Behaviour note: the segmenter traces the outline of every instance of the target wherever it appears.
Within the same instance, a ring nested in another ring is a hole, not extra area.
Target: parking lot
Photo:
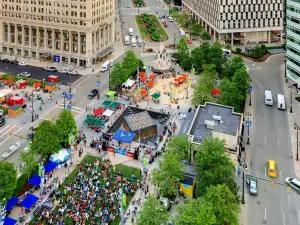
[[[67,84],[71,81],[72,83],[79,79],[82,76],[80,75],[72,76],[68,74],[61,74],[57,72],[48,72],[43,69],[44,68],[33,66],[28,65],[26,66],[14,65],[10,63],[6,63],[0,62],[0,72],[16,75],[23,72],[29,72],[31,75],[30,79],[31,78],[41,80],[45,79],[46,80],[49,75],[55,75],[59,76],[59,81],[63,84]]]

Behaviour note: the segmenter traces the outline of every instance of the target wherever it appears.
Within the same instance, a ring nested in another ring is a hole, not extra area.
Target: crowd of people
[[[56,208],[53,212],[46,210],[41,210],[38,220],[38,225],[45,224],[52,224],[57,225],[70,224],[83,225],[88,224],[107,225],[111,224],[120,214],[120,210],[122,202],[120,188],[126,195],[128,201],[128,196],[133,195],[140,186],[140,181],[133,175],[129,178],[125,177],[122,170],[116,171],[114,166],[107,160],[95,160],[92,164],[87,161],[80,164],[78,173],[72,182],[56,190],[61,192],[61,196],[54,195],[50,197],[60,199]]]

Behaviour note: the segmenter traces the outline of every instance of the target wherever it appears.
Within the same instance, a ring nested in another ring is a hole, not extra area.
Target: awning
[[[84,119],[84,124],[89,125],[93,124],[95,120],[95,118],[93,117],[88,117],[85,121]]]
[[[25,198],[21,203],[20,205],[26,208],[26,209],[30,210],[32,206],[34,206],[39,199],[38,197],[32,194],[28,194]]]
[[[104,111],[106,112],[103,113],[103,116],[111,117],[110,116],[115,112],[113,111],[108,109]]]
[[[50,156],[49,160],[58,164],[64,163],[66,161],[70,158],[71,154],[71,150],[62,148],[58,153],[55,153]]]
[[[233,38],[235,40],[241,40],[246,38],[244,36],[240,34],[241,35],[234,35]]]
[[[113,103],[109,106],[113,108],[117,108],[122,104],[118,102],[111,102]]]
[[[15,225],[17,222],[18,221],[9,217],[6,217],[4,220],[4,225]]]
[[[273,33],[278,36],[282,35],[281,34],[281,30],[272,30],[272,34]]]
[[[114,97],[116,95],[116,91],[110,91],[112,90],[109,91],[105,94],[109,97]]]
[[[118,129],[114,135],[113,135],[112,139],[122,142],[129,143],[131,143],[134,139],[136,135],[134,132],[130,132],[122,130],[123,129]]]
[[[93,125],[98,127],[102,126],[103,122],[103,120],[97,119],[96,119],[94,123],[93,124]]]
[[[147,90],[143,89],[140,91],[141,96],[142,95],[146,95],[147,94]]]
[[[124,84],[123,82],[123,86],[127,87],[131,87],[130,88],[134,85],[135,81],[136,80],[132,80],[128,78],[128,79]]]
[[[101,115],[104,111],[104,109],[100,108],[93,110],[93,114],[96,115]]]
[[[154,79],[155,77],[155,75],[154,74],[150,74],[149,77],[150,79]]]
[[[108,106],[113,102],[109,100],[105,100],[102,104],[104,106]]]
[[[160,93],[155,93],[151,95],[152,97],[152,98],[156,99],[160,98],[161,94],[160,96]]]
[[[54,162],[50,161],[44,166],[44,168],[46,173],[48,173],[52,171],[56,168],[58,164]]]
[[[41,182],[41,178],[42,177],[38,176],[38,174],[36,174],[34,175],[30,178],[28,182],[30,182],[28,183],[34,186],[39,186]]]
[[[114,48],[110,47],[107,48],[97,54],[97,56],[101,58],[106,56],[114,51]]]
[[[18,201],[18,198],[14,197],[13,197],[9,199],[6,205],[6,210],[9,211],[11,210]]]

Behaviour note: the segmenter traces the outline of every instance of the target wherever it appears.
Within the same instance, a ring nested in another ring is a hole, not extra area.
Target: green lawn
[[[138,27],[141,37],[146,41],[153,41],[150,34],[147,30],[146,24],[144,24],[142,19],[140,15],[135,16],[135,17]],[[151,15],[152,20],[154,23],[155,28],[159,31],[160,35],[164,36],[163,37],[163,41],[167,41],[169,38],[167,33],[160,22],[156,16],[157,15]]]
[[[73,182],[78,173],[80,164],[88,163],[92,163],[99,158],[89,155],[87,155],[73,171],[63,183],[61,188],[60,189],[61,192],[64,193],[63,189],[63,185],[64,186]],[[141,177],[139,169],[134,168],[123,165],[116,165],[115,167],[115,171],[122,170],[124,175],[124,177],[129,178],[133,175],[135,175],[139,181]],[[114,225],[118,225],[120,222],[121,218],[119,216],[110,224]],[[66,224],[70,225],[74,224],[72,220],[68,218],[65,218],[64,221]],[[39,220],[37,216],[33,218],[33,220],[29,223],[32,225]],[[133,196],[132,195],[128,195],[128,202],[127,207]],[[58,207],[56,207],[52,213],[56,214],[58,210]],[[42,223],[46,225],[46,221]],[[89,221],[85,224],[90,224]],[[105,181],[100,181],[103,183]],[[69,194],[71,193],[67,193],[67,195]],[[99,207],[95,209],[97,210]]]

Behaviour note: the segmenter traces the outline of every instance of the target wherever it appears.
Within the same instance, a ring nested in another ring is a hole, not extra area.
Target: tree
[[[189,28],[190,30],[190,38],[192,38],[194,36],[200,36],[201,32],[202,32],[202,28],[201,24],[199,24],[195,22],[191,23]]]
[[[191,51],[191,62],[196,73],[200,73],[203,70],[204,58],[203,52],[201,48],[196,48]]]
[[[238,56],[234,56],[232,60],[227,60],[225,64],[222,71],[222,75],[223,77],[231,79],[234,74],[237,70],[241,68],[245,68],[245,65],[243,60],[242,57]]]
[[[129,50],[123,60],[122,65],[123,69],[127,70],[128,71],[126,75],[128,75],[127,76],[124,82],[136,71],[139,65],[139,60],[136,56],[134,52],[131,50]]]
[[[232,78],[232,81],[236,83],[238,88],[243,96],[246,98],[247,92],[248,94],[249,82],[250,77],[245,67],[241,67],[243,68],[238,69],[234,74]]]
[[[188,56],[184,57],[183,58],[179,63],[179,64],[182,68],[182,69],[186,71],[190,71],[192,67],[192,64],[189,56],[187,55]]]
[[[237,225],[239,224],[238,217],[240,210],[240,203],[238,199],[236,197],[225,184],[220,184],[216,186],[210,186],[207,191],[206,195],[204,196],[204,200],[213,204],[213,210],[216,217],[217,225],[225,225],[223,224]]]
[[[224,141],[217,138],[204,138],[203,143],[199,147],[196,153],[196,158],[195,162],[196,166],[198,180],[199,180],[196,191],[196,195],[199,197],[204,195],[206,192],[208,187],[212,185],[216,185],[225,183],[229,186],[231,191],[237,196],[237,191],[238,189],[235,181],[233,177],[234,172],[235,168],[229,157],[225,155],[225,146]]]
[[[50,121],[46,120],[45,120],[40,123],[40,124],[37,130],[36,130],[34,138],[32,142],[31,147],[32,151],[37,154],[41,154],[43,156],[48,156],[59,151],[60,149],[60,142],[56,128]]]
[[[262,57],[264,54],[264,50],[259,46],[255,46],[252,50],[252,57],[257,59],[258,58]]]
[[[22,174],[23,174],[27,177],[27,181],[29,178],[37,167],[38,167],[38,161],[36,159],[36,155],[32,150],[31,152],[30,148],[28,152],[21,151],[20,154],[20,161],[24,163],[21,169]]]
[[[185,39],[184,38],[180,38],[177,48],[177,51],[179,58],[180,61],[184,59],[189,57],[189,50]]]
[[[137,218],[137,225],[143,225],[147,224],[148,225],[167,225],[168,219],[168,213],[166,208],[156,197],[150,196],[144,201],[144,202],[143,206],[140,212],[138,213]]]
[[[225,64],[226,60],[226,58],[223,53],[221,44],[218,42],[214,42],[210,47],[210,48],[207,61],[206,60],[206,64],[214,64],[216,67],[216,71],[220,73],[222,72],[223,65]]]
[[[0,201],[4,201],[4,203],[6,202],[12,197],[13,193],[17,186],[17,173],[14,167],[14,165],[13,163],[0,160],[0,178],[1,176],[0,183]]]
[[[173,152],[166,152],[158,163],[159,167],[153,171],[152,175],[153,181],[153,183],[159,185],[160,190],[160,194],[164,195],[165,196],[174,196],[178,194],[178,188],[176,188],[176,184],[177,185],[179,180],[183,177],[183,167],[179,157]]]
[[[55,125],[58,135],[60,142],[65,144],[66,146],[69,142],[69,136],[72,135],[76,135],[77,131],[76,121],[75,121],[73,116],[70,110],[64,110],[60,113],[58,121],[57,119]]]
[[[211,34],[210,36],[209,32],[203,32],[202,34],[202,38],[207,41],[210,40],[211,40]]]
[[[168,143],[167,147],[168,151],[173,153],[178,156],[180,160],[186,160],[190,161],[190,158],[191,144],[188,140],[188,136],[186,135],[177,135],[179,136],[174,136]]]
[[[210,50],[210,43],[205,43],[207,42],[203,43],[202,43],[199,48],[200,48],[203,54],[204,58],[204,62],[205,64],[209,64],[208,58]]]
[[[175,225],[204,225],[202,224],[209,225],[214,225],[217,223],[213,208],[214,206],[211,202],[207,202],[200,198],[196,199],[191,198],[187,198],[187,201],[184,203],[182,203],[178,206],[177,211],[178,215],[175,218]]]
[[[245,99],[245,96],[240,91],[236,82],[230,82],[229,79],[223,79],[220,85],[221,94],[218,99],[218,103],[221,104],[231,106],[235,108],[235,111],[240,112],[241,112],[241,107],[242,103]]]
[[[189,14],[185,13],[179,16],[178,17],[177,19],[179,23],[181,26],[181,27],[186,28],[188,28],[188,26],[190,22],[190,18]]]
[[[128,70],[124,69],[120,63],[116,63],[111,73],[110,78],[110,89],[115,90],[119,87],[118,86],[123,84],[130,76],[130,74]]]

